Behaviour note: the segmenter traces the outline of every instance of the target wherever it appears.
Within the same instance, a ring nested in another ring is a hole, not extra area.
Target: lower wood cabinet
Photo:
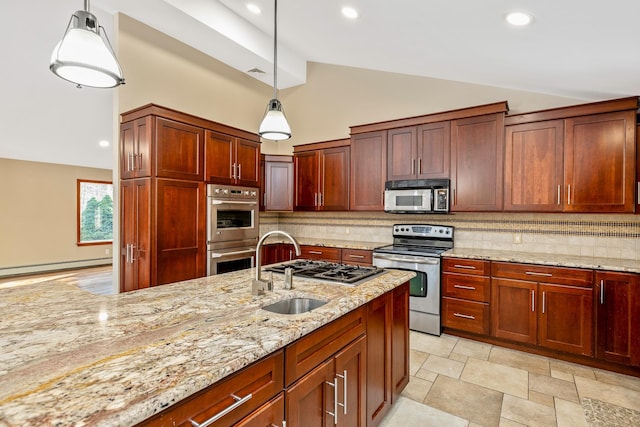
[[[372,266],[372,250],[357,249],[343,248],[341,251],[341,262],[347,264],[365,266]]]
[[[238,427],[285,427],[285,405],[284,392],[281,392],[277,397],[268,402],[234,426]]]
[[[629,273],[605,272],[596,272],[594,293],[596,308],[596,357],[602,360],[634,366],[640,366],[640,275]]]
[[[299,258],[315,260],[320,260],[334,262],[341,262],[341,248],[319,246],[301,245],[301,255],[297,257]]]
[[[490,261],[450,258],[442,258],[442,322],[444,327],[485,335],[489,335],[490,329]]]

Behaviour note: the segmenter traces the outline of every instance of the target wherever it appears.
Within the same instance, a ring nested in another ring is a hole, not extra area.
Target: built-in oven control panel
[[[227,186],[211,184],[207,186],[207,196],[214,198],[212,199],[229,200],[258,200],[258,188],[249,187]]]

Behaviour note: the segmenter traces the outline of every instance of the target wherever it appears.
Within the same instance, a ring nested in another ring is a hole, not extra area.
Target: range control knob
[[[255,196],[254,197],[257,195],[256,191],[251,191],[251,196]]]

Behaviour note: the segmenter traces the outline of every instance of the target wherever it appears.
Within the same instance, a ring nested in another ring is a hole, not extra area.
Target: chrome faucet
[[[272,282],[261,279],[261,250],[263,243],[267,237],[276,234],[280,234],[288,238],[293,243],[297,257],[301,254],[300,246],[296,240],[289,234],[283,231],[275,230],[266,233],[261,237],[257,244],[255,257],[256,263],[256,274],[255,278],[252,282],[252,295],[263,295],[265,290],[272,290]]]

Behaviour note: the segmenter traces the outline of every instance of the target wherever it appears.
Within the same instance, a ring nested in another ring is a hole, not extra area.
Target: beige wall
[[[77,233],[76,223],[77,179],[112,181],[112,170],[100,169],[6,159],[0,158],[0,193],[2,200],[0,204],[0,275],[11,268],[46,264],[35,268],[41,270],[57,269],[65,266],[58,264],[72,261],[101,259],[98,263],[105,264],[111,262],[112,245],[86,246],[80,247],[76,245]]]
[[[274,154],[290,154],[293,145],[348,137],[351,126],[442,111],[507,100],[512,112],[523,112],[584,102],[580,100],[493,87],[317,63],[308,63],[307,84],[280,91],[279,95],[292,128],[293,136],[291,140],[277,143],[264,142],[262,152]],[[119,57],[126,74],[127,84],[120,89],[120,113],[152,102],[256,133],[272,89],[268,86],[126,16],[120,16]]]

